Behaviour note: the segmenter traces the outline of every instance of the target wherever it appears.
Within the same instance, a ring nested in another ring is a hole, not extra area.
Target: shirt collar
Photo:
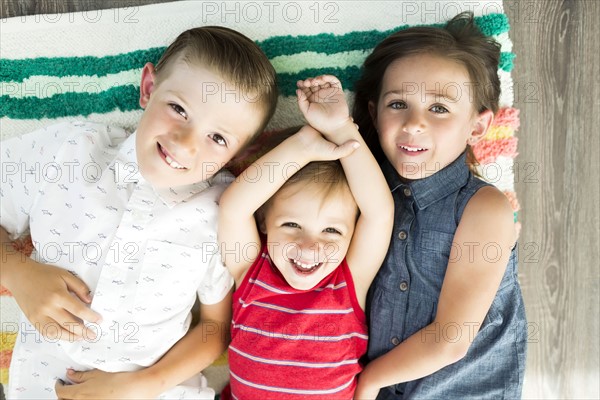
[[[201,192],[219,182],[231,182],[229,174],[217,173],[208,180],[188,185],[165,188],[156,188],[144,179],[139,170],[137,160],[135,144],[136,140],[136,132],[134,132],[121,145],[115,165],[116,179],[119,184],[124,184],[133,183],[140,187],[146,187],[151,188],[154,192],[169,208],[173,208],[177,204],[184,202],[193,196]]]
[[[382,166],[382,170],[385,176],[392,193],[400,188],[410,188],[411,194],[418,208],[423,209],[454,192],[466,184],[470,174],[470,172],[466,164],[466,152],[463,152],[457,159],[441,170],[425,178],[408,182],[403,182],[395,169],[387,159]]]

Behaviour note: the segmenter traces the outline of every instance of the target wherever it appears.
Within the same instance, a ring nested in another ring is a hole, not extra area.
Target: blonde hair
[[[331,195],[346,191],[351,197],[352,194],[342,166],[338,159],[333,161],[317,161],[311,162],[306,165],[289,178],[275,194],[256,211],[255,217],[259,226],[263,224],[265,219],[266,213],[270,207],[275,196],[282,192],[293,188],[298,191],[303,190],[314,190],[316,194],[321,195],[321,198],[324,202]],[[358,205],[357,207],[357,219],[359,214]]]

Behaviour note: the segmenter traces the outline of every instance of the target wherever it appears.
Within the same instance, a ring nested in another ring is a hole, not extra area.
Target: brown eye
[[[436,106],[432,106],[430,109],[432,112],[441,114],[450,112],[446,109],[446,108],[440,105],[434,105]]]
[[[221,146],[227,146],[227,143],[225,139],[219,134],[213,134],[211,137],[212,140],[216,143]]]
[[[180,115],[184,118],[187,119],[187,114],[185,110],[182,107],[175,103],[170,103],[169,105],[176,113]]]
[[[390,103],[388,107],[389,107],[396,110],[402,109],[406,109],[407,107],[405,102],[401,101],[395,101],[391,103]]]

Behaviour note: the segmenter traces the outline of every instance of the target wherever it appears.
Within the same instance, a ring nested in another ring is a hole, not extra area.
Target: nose
[[[412,135],[421,134],[425,129],[425,124],[424,119],[418,111],[413,110],[408,113],[406,118],[402,127],[403,131]]]
[[[184,152],[188,155],[194,157],[198,152],[199,148],[197,139],[193,132],[189,129],[179,127],[179,128],[170,132],[168,136],[170,141],[174,144],[179,151]]]
[[[299,237],[294,240],[293,250],[290,254],[291,258],[297,259],[306,262],[318,262],[322,261],[322,254],[324,246],[321,242],[311,237],[303,236],[304,237]]]

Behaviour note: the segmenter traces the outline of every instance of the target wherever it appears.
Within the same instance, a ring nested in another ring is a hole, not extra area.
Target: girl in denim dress
[[[473,166],[476,162],[470,147],[485,135],[499,107],[500,83],[497,73],[501,46],[478,31],[471,13],[462,13],[442,28],[416,27],[395,33],[379,44],[365,62],[362,76],[357,84],[354,117],[366,142],[380,162],[395,201],[394,231],[387,256],[370,289],[367,306],[370,330],[368,355],[370,362],[360,376],[355,398],[360,399],[470,399],[513,399],[521,396],[525,363],[527,326],[521,292],[517,278],[516,234],[511,206],[502,192],[478,178]]]

